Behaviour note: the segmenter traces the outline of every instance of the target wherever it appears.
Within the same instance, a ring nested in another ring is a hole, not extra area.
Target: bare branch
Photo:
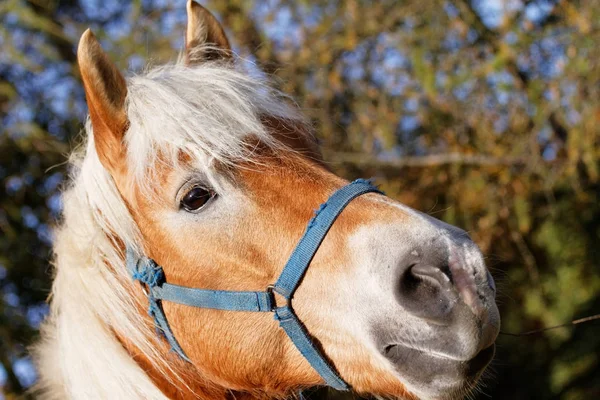
[[[420,156],[408,156],[396,159],[390,160],[372,157],[367,157],[363,154],[356,153],[334,152],[329,153],[325,151],[325,157],[331,164],[348,164],[359,167],[390,168],[401,169],[399,168],[418,167],[425,168],[456,164],[474,166],[524,166],[526,161],[522,158],[512,157],[504,157],[500,158],[479,154],[473,154],[451,153]]]

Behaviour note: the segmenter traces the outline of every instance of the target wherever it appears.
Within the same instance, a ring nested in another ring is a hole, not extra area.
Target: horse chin
[[[395,372],[408,390],[414,394],[420,399],[461,399],[475,388],[480,377],[495,355],[495,343],[477,353],[472,359],[462,360],[451,356],[408,347],[401,344],[389,344],[383,348],[381,352],[393,365]]]

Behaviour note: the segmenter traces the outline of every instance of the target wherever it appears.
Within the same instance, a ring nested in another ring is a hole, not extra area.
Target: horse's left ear
[[[102,49],[94,34],[88,29],[82,36],[79,43],[77,54],[78,62],[84,86],[93,131],[95,147],[101,162],[110,172],[115,172],[122,164],[124,149],[123,139],[128,123],[125,107],[127,92],[126,82],[124,78]]]
[[[187,5],[187,11],[188,21],[186,33],[186,64],[192,65],[211,60],[228,60],[232,58],[231,47],[222,26],[212,14],[202,6],[193,0],[188,0]]]

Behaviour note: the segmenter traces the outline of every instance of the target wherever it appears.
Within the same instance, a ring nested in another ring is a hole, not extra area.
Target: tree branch
[[[390,168],[399,169],[413,167],[423,168],[450,165],[489,166],[502,166],[506,167],[515,166],[524,166],[526,161],[522,158],[514,157],[503,157],[499,158],[480,154],[470,154],[454,153],[438,154],[422,156],[408,156],[390,160],[382,159],[374,157],[367,157],[363,154],[356,153],[336,152],[330,152],[324,151],[325,157],[328,162],[333,163],[348,164],[359,167]]]

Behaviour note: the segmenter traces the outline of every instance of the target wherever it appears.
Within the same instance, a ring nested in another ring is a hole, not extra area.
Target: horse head
[[[287,100],[260,80],[240,72],[223,28],[207,10],[189,1],[185,55],[179,64],[158,68],[126,80],[104,52],[89,30],[82,36],[77,53],[90,114],[88,146],[74,186],[81,205],[92,209],[93,218],[78,218],[72,200],[65,201],[66,224],[96,224],[98,235],[88,239],[88,248],[100,248],[99,240],[109,240],[99,251],[93,273],[103,276],[85,288],[90,297],[106,302],[113,290],[124,305],[96,313],[135,364],[168,398],[227,398],[231,392],[257,398],[286,396],[296,390],[324,384],[323,379],[268,313],[216,310],[163,301],[161,306],[172,332],[187,360],[170,351],[170,344],[154,331],[153,319],[146,315],[147,288],[131,280],[125,269],[125,247],[160,264],[166,282],[187,287],[233,291],[262,291],[276,281],[316,209],[348,182],[331,171],[321,156],[309,124]],[[493,280],[479,250],[466,232],[377,193],[366,193],[349,203],[328,231],[293,296],[293,306],[311,341],[344,382],[357,392],[396,397],[457,398],[471,390],[492,358],[500,323]],[[61,277],[61,251],[69,251],[60,233],[56,274]],[[59,331],[66,305],[51,319]],[[285,302],[275,292],[274,302]],[[131,314],[118,320],[116,313]]]

